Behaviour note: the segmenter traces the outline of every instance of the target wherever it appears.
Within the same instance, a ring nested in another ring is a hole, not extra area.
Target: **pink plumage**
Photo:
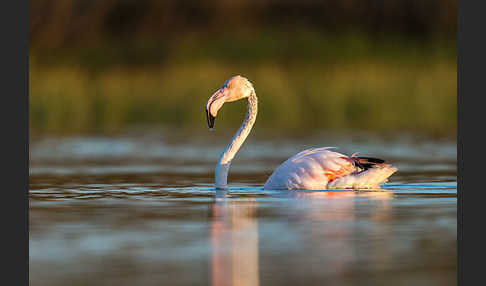
[[[286,189],[290,190],[295,189],[315,190],[334,189],[347,189],[351,188],[355,189],[376,188],[385,182],[390,175],[394,173],[397,169],[387,164],[381,163],[372,164],[367,168],[362,168],[359,163],[359,157],[351,157],[329,150],[333,147],[324,147],[322,148],[314,148],[302,151],[291,157],[279,166],[268,179],[264,186],[264,189]]]

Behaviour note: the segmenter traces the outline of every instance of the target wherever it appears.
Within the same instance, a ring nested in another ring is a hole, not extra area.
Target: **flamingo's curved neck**
[[[247,110],[246,115],[244,121],[238,130],[234,135],[232,139],[221,154],[218,162],[215,169],[215,184],[217,189],[227,189],[227,179],[230,166],[232,160],[238,151],[249,134],[254,123],[256,119],[257,112],[258,106],[258,100],[253,89],[251,95],[245,99],[247,99]]]

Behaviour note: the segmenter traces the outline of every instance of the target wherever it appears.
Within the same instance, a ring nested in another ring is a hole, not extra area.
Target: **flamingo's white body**
[[[388,177],[394,173],[397,169],[385,164],[364,170],[362,170],[354,164],[355,160],[360,160],[353,156],[349,157],[340,153],[331,151],[329,146],[321,148],[315,148],[302,151],[293,156],[279,166],[268,179],[264,186],[264,189],[300,189],[311,190],[334,189],[347,189],[351,188],[355,189],[376,188],[387,180]]]
[[[379,159],[364,157],[358,157],[354,155],[348,156],[332,151],[330,147],[307,149],[296,154],[280,165],[268,179],[264,185],[264,189],[291,189],[310,190],[339,189],[356,189],[377,188],[387,180],[397,169]],[[253,86],[247,79],[240,76],[234,76],[226,81],[221,88],[210,97],[206,105],[207,120],[210,128],[214,127],[214,120],[218,111],[224,103],[247,98],[247,111],[244,122],[235,134],[233,138],[222,153],[215,169],[215,180],[216,188],[221,189],[227,188],[227,178],[231,162],[248,135],[256,119],[258,102]]]

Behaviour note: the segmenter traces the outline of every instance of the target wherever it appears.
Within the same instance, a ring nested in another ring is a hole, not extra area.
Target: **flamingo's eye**
[[[229,79],[225,81],[221,88],[229,88],[229,83],[230,79]]]

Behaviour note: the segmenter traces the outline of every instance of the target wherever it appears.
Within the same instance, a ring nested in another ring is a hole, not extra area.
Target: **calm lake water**
[[[213,187],[213,169],[220,152],[231,137],[230,133],[175,134],[149,132],[106,137],[93,136],[57,138],[47,137],[32,139],[30,146],[30,285],[404,285],[456,285],[456,214],[457,196],[456,173],[456,142],[401,136],[378,138],[369,134],[336,135],[322,134],[307,138],[265,137],[251,136],[231,165],[228,191],[215,191]],[[266,179],[280,163],[295,153],[308,147],[339,146],[337,151],[347,154],[359,151],[361,155],[382,157],[399,169],[380,190],[366,191],[263,191],[262,186]]]

